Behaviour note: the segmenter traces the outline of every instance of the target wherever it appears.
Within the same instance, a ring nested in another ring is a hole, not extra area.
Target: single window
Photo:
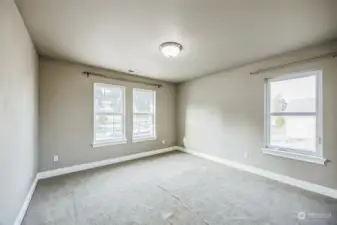
[[[309,72],[290,75],[266,80],[266,95],[265,137],[265,147],[264,152],[287,157],[294,158],[299,158],[308,156],[311,160],[314,157],[322,158],[322,136],[321,103],[321,71],[312,71]]]
[[[155,105],[156,103],[155,98],[156,92],[152,90],[133,89],[133,142],[156,139],[155,118]]]
[[[93,142],[94,147],[105,146],[105,145],[126,143],[125,128],[125,88],[121,86],[118,86],[106,84],[95,83],[94,86],[94,144]]]

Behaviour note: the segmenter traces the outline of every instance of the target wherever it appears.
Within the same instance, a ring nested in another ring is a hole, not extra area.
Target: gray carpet
[[[130,162],[76,173],[40,181],[39,182],[23,222],[24,225],[116,225],[168,225],[172,224],[187,225],[239,225],[243,224],[274,225],[310,224],[314,225],[329,224],[337,224],[337,200],[305,191],[273,181],[179,152],[173,152],[166,154],[160,155]]]

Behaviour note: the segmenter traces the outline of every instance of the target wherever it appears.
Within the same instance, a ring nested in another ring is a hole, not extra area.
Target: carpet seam
[[[173,194],[168,190],[161,186],[157,184],[156,185],[157,187],[161,189],[167,193],[172,197],[178,201],[181,205],[193,214],[200,218],[204,223],[205,221],[205,224],[210,225],[210,223],[209,223],[198,213],[193,211],[185,204],[181,201],[179,197]]]
[[[76,207],[75,200],[75,196],[74,192],[72,192],[73,204],[74,211],[75,221],[77,225],[78,225],[78,217]]]

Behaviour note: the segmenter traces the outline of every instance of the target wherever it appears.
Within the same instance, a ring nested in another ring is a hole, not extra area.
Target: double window
[[[133,127],[132,136],[132,141],[135,142],[156,139],[155,120],[155,98],[156,92],[152,90],[133,89],[133,118],[131,124],[126,118],[126,108],[125,88],[126,87],[106,84],[94,83],[94,141],[93,146],[95,147],[118,144],[127,144],[126,127]]]
[[[266,80],[265,113],[265,144],[264,153],[285,157],[321,164],[325,163],[322,150],[322,102],[321,71],[311,71],[309,72],[294,74]]]

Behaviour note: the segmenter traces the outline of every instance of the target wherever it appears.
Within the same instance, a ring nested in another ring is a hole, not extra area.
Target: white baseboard
[[[21,225],[22,222],[29,205],[35,190],[38,180],[37,176],[36,176],[27,194],[23,204],[17,217],[14,223],[14,225]]]
[[[17,217],[13,225],[20,225],[22,222],[36,187],[38,180],[75,172],[86,170],[99,167],[133,160],[164,153],[173,151],[178,150],[212,161],[218,163],[258,175],[274,180],[297,187],[306,190],[320,194],[337,199],[337,190],[319,185],[297,179],[287,176],[275,173],[239,163],[230,161],[219,157],[213,156],[188,149],[183,148],[179,146],[176,146],[167,148],[156,150],[110,159],[68,167],[47,171],[38,173],[35,178],[28,193]]]
[[[214,156],[198,152],[190,149],[186,149],[181,147],[176,147],[176,149],[196,156],[218,163],[224,164],[224,165],[248,172],[268,178],[276,181],[290,185],[309,191],[313,192],[333,198],[337,199],[337,190],[305,181],[272,172],[251,166],[246,165],[228,160]]]
[[[129,161],[146,157],[150,156],[164,153],[176,150],[178,149],[175,147],[170,147],[168,148],[160,149],[129,155],[121,157],[108,159],[105,160],[88,163],[61,168],[58,169],[41,172],[37,175],[38,179],[44,179],[48,178],[62,175],[76,172],[90,169],[108,165]]]

